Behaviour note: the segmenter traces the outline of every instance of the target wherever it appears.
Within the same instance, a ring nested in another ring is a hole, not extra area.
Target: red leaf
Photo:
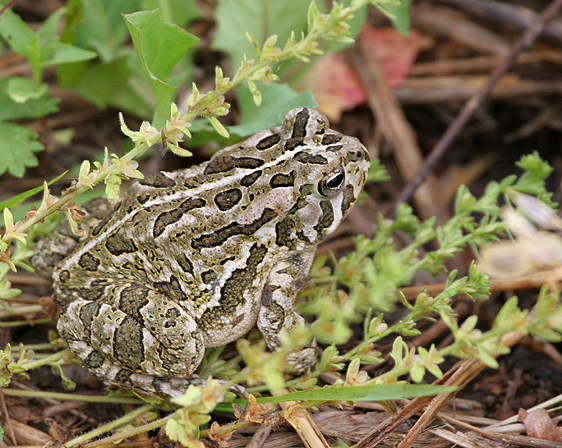
[[[422,35],[417,31],[411,28],[409,36],[405,36],[393,28],[374,28],[367,25],[364,25],[360,33],[360,39],[369,45],[376,56],[380,64],[390,86],[394,88],[399,86],[408,75],[418,55],[422,40]]]
[[[309,89],[312,90],[315,99],[319,104],[318,109],[332,121],[339,121],[342,111],[351,109],[356,106],[363,103],[366,99],[366,94],[360,81],[357,75],[353,69],[344,59],[343,53],[339,52],[327,55],[316,61],[295,87],[300,91]]]

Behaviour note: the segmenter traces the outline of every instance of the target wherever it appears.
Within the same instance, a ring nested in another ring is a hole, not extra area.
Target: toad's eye
[[[337,194],[341,189],[344,183],[345,179],[345,173],[343,167],[339,167],[334,170],[326,174],[323,178],[318,184],[317,188],[319,195],[325,198],[330,198]]]

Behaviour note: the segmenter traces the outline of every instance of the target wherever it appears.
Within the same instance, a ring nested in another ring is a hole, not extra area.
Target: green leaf
[[[141,0],[141,9],[144,10],[160,9],[162,19],[166,21],[174,23],[184,29],[190,22],[203,16],[203,15],[197,4],[197,0]]]
[[[14,176],[20,178],[24,175],[26,167],[34,167],[38,165],[37,158],[32,153],[44,149],[43,145],[37,141],[38,134],[34,133],[28,128],[14,124],[0,122],[0,175],[8,171]]]
[[[311,92],[309,91],[298,93],[291,89],[287,84],[279,83],[271,83],[268,85],[260,82],[256,84],[262,94],[262,101],[260,106],[256,106],[254,102],[252,93],[246,85],[237,90],[238,100],[242,116],[241,123],[235,126],[228,127],[228,131],[232,134],[236,134],[242,136],[252,135],[261,130],[282,124],[284,117],[288,111],[297,107],[310,107],[314,108],[318,106]]]
[[[52,52],[48,59],[43,62],[43,66],[65,64],[78,62],[93,59],[97,57],[96,53],[92,51],[83,49],[70,44],[57,42],[53,47]]]
[[[396,384],[394,385],[372,385],[341,387],[332,387],[299,391],[279,396],[257,398],[257,403],[277,403],[289,401],[303,400],[320,401],[371,401],[394,400],[405,398],[412,398],[422,396],[426,396],[455,391],[458,387],[450,387],[434,385],[424,385]]]
[[[39,38],[41,46],[47,46],[52,43],[58,42],[59,38],[58,35],[58,31],[59,23],[61,18],[65,12],[65,8],[59,8],[58,10],[48,16],[46,20],[42,23],[39,29],[37,30],[36,35]]]
[[[156,105],[152,124],[156,127],[162,127],[169,116],[170,106],[176,88],[165,82],[171,71],[181,57],[199,40],[173,23],[163,21],[160,17],[160,10],[152,11],[144,11],[124,16],[128,28],[132,38],[135,49],[145,71],[149,77],[156,101]]]
[[[132,14],[125,15],[126,23],[133,40],[137,53],[149,75],[161,79],[166,78],[181,56],[190,48],[197,43],[199,39],[174,24],[161,19],[159,9],[150,11],[143,11]]]
[[[410,22],[409,13],[409,9],[411,0],[401,0],[398,5],[385,5],[384,9],[391,13],[392,16],[388,16],[394,25],[401,33],[405,35],[409,35]]]
[[[549,176],[553,169],[547,162],[541,159],[537,151],[535,151],[531,154],[525,155],[515,164],[520,168],[528,172],[530,176],[534,179],[538,179],[542,180]]]
[[[410,373],[412,380],[416,383],[420,383],[423,379],[425,375],[425,369],[423,365],[417,362],[411,366]]]
[[[207,118],[211,124],[218,134],[225,138],[227,138],[230,136],[228,132],[224,127],[218,120],[214,115],[209,115]]]
[[[31,99],[39,99],[45,97],[48,93],[48,85],[44,83],[39,85],[35,84],[32,80],[24,77],[15,77],[8,78],[6,92],[10,99],[21,104]]]
[[[7,90],[9,79],[0,79],[0,120],[8,120],[26,118],[39,118],[53,112],[58,110],[57,104],[60,100],[57,98],[50,98],[30,99],[23,103],[18,103],[9,97]]]
[[[260,48],[270,35],[278,35],[278,45],[283,47],[293,30],[298,38],[307,28],[307,17],[310,0],[262,0],[258,2],[254,0],[220,0],[215,15],[217,23],[217,33],[213,43],[213,48],[222,50],[229,54],[232,61],[236,64],[243,60],[244,55],[249,59],[256,59],[255,49],[247,38],[246,33],[250,34]]]
[[[61,33],[60,37],[60,41],[66,43],[70,43],[75,39],[77,30],[81,23],[83,18],[84,10],[84,5],[82,0],[69,0],[66,4],[65,10],[65,14],[64,27]]]
[[[37,33],[33,33],[20,17],[11,11],[7,11],[7,19],[0,18],[0,33],[9,43],[15,51],[26,56],[33,68],[33,77],[37,83],[41,80],[41,69],[49,65],[61,64],[96,58],[96,53],[67,44],[59,42],[58,30],[60,19],[65,12],[65,8],[60,8],[48,17],[38,30]]]
[[[11,9],[7,9],[0,16],[0,35],[16,53],[27,56],[31,42],[36,36],[26,23],[15,13]],[[0,2],[0,4],[4,4],[5,2]]]
[[[80,14],[80,6],[83,6],[82,19],[79,26],[74,29],[75,33],[74,39],[71,43],[81,48],[93,48],[98,54],[104,63],[108,63],[113,61],[118,58],[122,57],[124,51],[127,52],[123,45],[127,37],[127,28],[122,18],[122,14],[127,14],[138,10],[139,4],[139,0],[81,0],[82,5],[78,6],[73,5],[73,9],[75,13]]]
[[[21,290],[17,289],[14,289],[9,286],[11,286],[9,282],[5,279],[1,280],[0,281],[0,300],[4,300],[12,298],[20,294],[21,294]]]
[[[116,59],[109,63],[104,63],[98,60],[61,66],[57,71],[61,87],[72,88],[85,98],[101,109],[109,105],[118,109],[132,114],[143,119],[149,119],[153,111],[153,100],[152,93],[139,73],[142,69],[135,54],[131,51],[129,55]]]
[[[4,201],[0,202],[0,212],[2,212],[6,207],[11,209],[17,206],[25,200],[30,197],[34,195],[43,191],[43,185],[34,188],[26,191]],[[66,171],[60,175],[48,182],[48,185],[50,185],[62,178],[68,172]]]

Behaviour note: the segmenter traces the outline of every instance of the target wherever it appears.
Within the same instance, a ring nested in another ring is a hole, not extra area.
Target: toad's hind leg
[[[173,396],[169,389],[186,388],[189,383],[186,379],[191,375],[202,359],[204,352],[203,336],[192,317],[187,314],[185,310],[162,294],[136,283],[129,283],[110,290],[114,295],[111,305],[97,301],[77,300],[64,307],[59,317],[57,328],[62,336],[68,343],[72,352],[82,361],[85,366],[106,383],[155,392],[163,392]]]

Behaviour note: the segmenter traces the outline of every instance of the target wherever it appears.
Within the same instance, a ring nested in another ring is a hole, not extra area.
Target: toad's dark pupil
[[[344,175],[342,172],[335,177],[327,182],[327,184],[326,184],[328,188],[336,188],[340,186],[343,183],[344,179]]]

